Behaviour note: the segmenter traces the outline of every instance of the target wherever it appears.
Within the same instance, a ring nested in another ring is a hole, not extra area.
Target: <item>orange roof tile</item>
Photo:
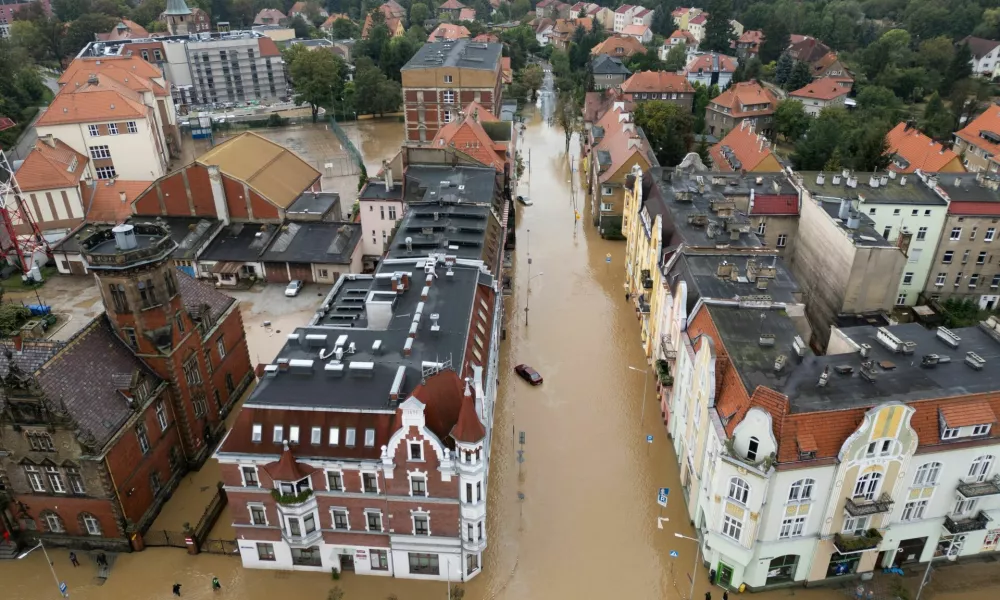
[[[114,91],[108,90],[94,90],[87,93],[61,93],[57,95],[43,115],[36,122],[37,126],[54,125],[72,123],[92,123],[146,117],[147,107]]]
[[[164,96],[169,95],[169,90],[155,80],[164,77],[158,67],[136,56],[123,57],[79,58],[74,60],[59,78],[58,82],[63,90],[68,90],[70,84],[82,86],[91,75],[105,76],[136,92],[152,91],[156,96]]]
[[[659,71],[640,71],[630,76],[621,86],[621,90],[626,93],[652,92],[657,93],[694,93],[694,88],[684,75]]]
[[[967,427],[977,425],[992,424],[997,422],[997,417],[989,403],[984,400],[979,400],[950,405],[942,407],[940,411],[946,425],[950,428]]]
[[[135,22],[128,19],[121,19],[117,25],[109,32],[96,34],[98,41],[114,41],[149,37],[149,32],[144,28]]]
[[[808,432],[801,431],[797,432],[796,439],[797,447],[800,452],[815,452],[818,450],[818,446],[812,434]]]
[[[728,133],[719,143],[711,147],[709,152],[715,167],[721,171],[732,172],[736,170],[723,151],[723,147],[728,147],[735,159],[739,161],[741,170],[752,172],[768,157],[773,155],[768,141],[762,136],[756,133],[751,125],[741,125]],[[770,169],[776,171],[780,169]]]
[[[992,104],[980,115],[965,127],[954,134],[967,142],[994,155],[1000,154],[1000,143],[992,142],[982,136],[984,132],[992,134],[992,138],[1000,141],[1000,106]]]
[[[447,1],[439,5],[438,9],[454,10],[458,10],[467,7],[457,0],[447,0]]]
[[[470,32],[465,26],[448,23],[440,23],[437,27],[428,37],[428,41],[437,41],[462,39],[470,37]]]
[[[750,115],[764,115],[773,113],[777,100],[771,91],[752,80],[747,82],[740,82],[731,86],[724,92],[711,101],[711,105],[715,105],[729,108],[731,116],[738,117]],[[744,107],[749,106],[762,105],[767,103],[767,107],[759,110],[745,110]]]
[[[850,92],[850,88],[840,85],[841,78],[836,78],[824,77],[813,81],[806,86],[790,93],[789,96],[799,98],[805,98],[829,101],[848,94]]]
[[[954,161],[960,166],[959,156],[954,152],[924,134],[915,127],[909,125],[905,122],[901,122],[887,134],[888,153],[896,155],[905,160],[910,166],[903,168],[891,163],[889,168],[895,171],[903,173],[911,173],[918,169],[924,172],[938,172]]]
[[[729,56],[715,53],[706,53],[697,57],[687,64],[686,69],[689,73],[698,73],[702,72],[707,73],[713,72],[714,66],[713,56],[718,57],[718,72],[723,73],[734,73],[738,65],[738,61],[734,58]]]
[[[320,28],[326,29],[330,29],[335,21],[342,19],[352,21],[348,15],[341,13],[335,13],[328,16]]]
[[[645,53],[647,50],[639,41],[632,37],[615,35],[608,38],[595,46],[590,53],[594,55],[605,54],[618,57],[627,57],[637,53]],[[619,47],[623,50],[620,52],[616,51]]]
[[[475,21],[476,17],[476,12],[474,8],[470,8],[462,8],[459,13],[459,21]]]
[[[603,183],[612,177],[618,169],[633,157],[636,153],[640,154],[647,163],[651,162],[648,157],[652,152],[647,140],[628,114],[623,121],[621,117],[627,113],[621,110],[609,110],[597,125],[604,130],[604,136],[595,147],[594,151],[606,151],[610,156],[610,163],[607,169],[602,171],[598,180]]]
[[[503,171],[506,163],[506,147],[497,148],[495,143],[479,123],[486,122],[495,122],[499,120],[478,103],[472,102],[464,110],[465,118],[447,124],[439,130],[431,144],[439,147],[450,146],[488,166],[492,166],[499,171]]]
[[[265,37],[260,37],[258,41],[259,52],[260,56],[280,56],[281,53],[276,44],[271,38]]]
[[[16,176],[20,189],[24,192],[77,186],[89,161],[88,157],[75,151],[60,140],[49,137],[37,140],[34,146],[16,172]]]
[[[87,221],[94,222],[119,223],[123,222],[132,215],[131,207],[133,202],[154,182],[150,181],[130,181],[116,179],[94,182],[89,198],[85,190],[84,202],[90,202],[86,213]]]

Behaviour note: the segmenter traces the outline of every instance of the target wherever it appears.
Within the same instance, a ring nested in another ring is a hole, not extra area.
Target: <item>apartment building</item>
[[[706,109],[706,124],[709,134],[722,137],[745,121],[750,123],[757,132],[766,135],[773,135],[773,114],[777,104],[777,99],[772,92],[754,80],[736,83],[711,101]]]
[[[1000,63],[1000,42],[972,36],[968,36],[960,41],[958,45],[967,45],[971,54],[970,64],[973,74],[983,77],[992,78],[997,67]]]
[[[665,60],[671,49],[682,44],[684,45],[688,62],[694,57],[699,45],[698,40],[690,33],[684,30],[678,29],[671,33],[670,36],[666,37],[662,45],[658,51],[658,55],[661,60]]]
[[[443,126],[459,118],[461,108],[472,102],[477,103],[495,116],[499,113],[502,96],[501,44],[476,43],[463,39],[461,40],[427,43],[402,68],[402,87],[404,102],[406,137],[407,142],[426,143],[431,142]]]
[[[1000,478],[996,473],[995,378],[982,356],[995,354],[1000,338],[997,320],[955,331],[926,329],[920,325],[833,327],[827,356],[814,356],[783,309],[761,303],[744,306],[702,300],[691,311],[685,303],[675,302],[672,320],[681,332],[672,349],[675,386],[667,421],[681,469],[682,497],[697,528],[706,563],[720,586],[758,590],[794,584],[814,584],[948,556],[961,559],[995,551],[1000,533],[993,523],[1000,505]],[[947,355],[957,355],[954,364],[945,364]]]
[[[985,310],[993,310],[1000,306],[1000,260],[994,249],[1000,218],[1000,179],[995,175],[980,172],[973,174],[960,174],[944,173],[927,176],[927,185],[933,185],[941,196],[948,200],[947,214],[941,222],[939,240],[932,256],[930,270],[923,292],[927,298],[935,300],[954,298],[972,300]]]
[[[628,178],[636,167],[644,171],[659,164],[643,131],[634,123],[633,116],[627,109],[624,102],[616,101],[598,122],[592,126],[588,134],[587,145],[588,151],[584,166],[588,177],[594,224],[606,235],[626,232],[622,219],[624,212],[624,201]]]
[[[9,38],[10,34],[10,27],[16,19],[16,15],[18,11],[34,2],[38,2],[42,7],[44,12],[48,15],[52,14],[50,0],[4,0],[0,5],[0,38]]]
[[[496,283],[501,280],[506,225],[491,202],[436,199],[409,204],[402,224],[376,274],[341,277],[310,324],[295,329],[239,414],[232,429],[217,451],[244,567],[291,570],[338,571],[416,579],[466,581],[480,574],[489,538],[486,506],[503,305]],[[389,325],[404,317],[411,323],[405,329]]]
[[[631,71],[626,67],[620,59],[604,55],[599,55],[591,61],[591,71],[593,75],[594,83],[594,89],[598,91],[619,86],[631,75]]]
[[[760,47],[764,39],[764,35],[762,31],[758,30],[745,30],[735,41],[731,42],[731,46],[740,60],[746,60],[756,57],[759,53]]]
[[[647,52],[646,47],[639,41],[633,37],[615,34],[607,38],[592,48],[591,53],[594,57],[603,54],[624,61],[628,58],[637,53],[643,53]]]
[[[997,154],[1000,150],[1000,105],[991,104],[984,112],[970,122],[962,129],[955,133],[953,150],[964,158],[964,165],[968,170],[973,172],[986,171],[990,173],[996,173],[998,169]]]
[[[624,100],[635,103],[653,100],[672,103],[683,107],[686,112],[691,112],[695,91],[684,75],[659,71],[643,71],[632,74],[620,87]]]

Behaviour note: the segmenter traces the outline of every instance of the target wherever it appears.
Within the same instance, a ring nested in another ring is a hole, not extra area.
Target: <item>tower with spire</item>
[[[185,0],[167,0],[166,9],[163,14],[166,18],[168,30],[171,35],[186,35],[194,31],[192,19],[192,11],[187,5]]]

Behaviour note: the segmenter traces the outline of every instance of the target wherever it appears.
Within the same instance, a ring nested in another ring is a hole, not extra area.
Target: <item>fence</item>
[[[194,529],[194,539],[201,540],[205,539],[217,520],[222,510],[227,505],[227,496],[220,481],[216,492]]]
[[[328,119],[330,129],[336,136],[341,143],[344,149],[360,171],[364,164],[363,157],[357,148],[337,122],[332,117]]]
[[[206,540],[200,548],[201,552],[224,555],[234,555],[239,554],[239,548],[236,540],[229,540],[214,539],[210,540]]]
[[[143,536],[143,542],[146,547],[168,547],[187,548],[187,535],[181,532],[177,532],[162,530],[148,530]]]

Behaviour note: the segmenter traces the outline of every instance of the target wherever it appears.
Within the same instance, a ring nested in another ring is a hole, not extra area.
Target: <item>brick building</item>
[[[0,422],[3,433],[0,472],[7,494],[6,526],[26,538],[41,538],[53,545],[126,550],[132,533],[146,531],[186,470],[200,465],[208,456],[208,449],[223,427],[222,420],[253,377],[240,313],[234,300],[175,271],[167,260],[176,246],[163,226],[149,225],[97,229],[81,242],[108,309],[65,343],[14,339],[4,351],[2,387],[5,406]]]
[[[475,43],[464,39],[425,44],[401,70],[405,116],[406,138],[409,142],[427,143],[433,140],[442,126],[459,118],[460,109],[472,102],[476,102],[497,117],[501,106],[502,88],[501,44]]]

